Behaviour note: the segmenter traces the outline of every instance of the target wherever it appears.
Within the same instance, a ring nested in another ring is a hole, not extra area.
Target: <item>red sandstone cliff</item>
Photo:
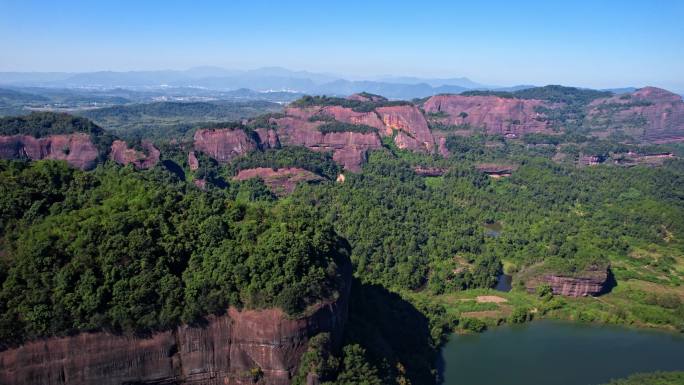
[[[404,105],[400,106],[380,107],[375,110],[381,118],[384,125],[384,134],[390,136],[396,131],[395,142],[398,148],[419,152],[432,152],[434,148],[434,139],[428,127],[427,122],[419,109],[412,105]]]
[[[680,96],[665,90],[653,87],[645,87],[631,94],[619,95],[608,98],[597,99],[590,104],[586,123],[595,128],[604,128],[608,129],[621,128],[638,139],[648,142],[659,143],[678,141],[684,141],[684,102]]]
[[[347,302],[351,279],[351,267],[347,264],[343,269],[346,282],[337,301],[317,305],[303,318],[291,319],[278,309],[240,311],[231,307],[226,315],[209,317],[205,326],[183,326],[148,337],[119,336],[106,333],[82,333],[73,337],[52,338],[28,343],[20,347],[0,352],[0,384],[15,385],[98,385],[153,384],[233,385],[254,383],[253,368],[264,375],[258,383],[270,385],[287,385],[297,370],[301,356],[307,349],[309,339],[319,333],[327,332],[331,334],[333,344],[340,345],[347,314]]]
[[[280,142],[285,145],[304,146],[316,151],[333,151],[333,159],[347,169],[353,171],[360,171],[361,165],[365,159],[368,150],[381,148],[382,144],[378,135],[374,133],[340,132],[323,134],[317,129],[321,122],[311,122],[291,116],[275,119],[278,127],[277,131]]]
[[[112,144],[110,154],[110,158],[116,162],[123,165],[132,164],[138,169],[149,169],[155,166],[159,162],[160,156],[160,152],[150,141],[143,141],[142,146],[148,154],[128,147],[126,142],[119,140],[115,140]]]
[[[552,274],[544,274],[538,277],[529,279],[524,283],[528,291],[534,292],[538,286],[545,283],[550,285],[554,294],[574,297],[593,296],[603,293],[606,289],[608,284],[609,272],[607,268],[588,270],[577,276],[567,276]]]
[[[0,136],[0,158],[5,159],[20,159],[25,158],[33,160],[49,159],[58,160],[65,160],[69,165],[82,169],[90,169],[95,167],[98,156],[98,151],[88,134],[80,133],[70,134],[53,135],[42,138],[36,138],[24,135]]]
[[[514,134],[518,135],[527,133],[544,132],[549,131],[549,125],[542,115],[534,111],[536,107],[545,106],[545,102],[538,100],[528,100],[490,96],[437,95],[430,98],[424,103],[423,107],[426,113],[442,113],[446,115],[435,120],[441,123],[452,125],[468,125],[473,128],[485,129],[488,134]]]
[[[194,139],[194,149],[205,153],[220,163],[228,163],[237,156],[243,155],[258,148],[257,144],[245,131],[238,129],[200,129],[195,132]]]
[[[351,132],[322,134],[317,129],[323,122],[309,119],[314,116],[326,116],[341,122],[352,124],[365,125],[378,129],[379,134],[383,136],[393,136],[396,144],[399,148],[420,152],[432,152],[435,146],[434,139],[420,110],[411,104],[401,106],[379,107],[372,111],[364,112],[355,111],[351,108],[339,106],[307,107],[289,107],[284,111],[287,116],[274,120],[278,128],[277,133],[281,143],[288,145],[299,145],[308,147],[315,150],[333,151],[333,159],[350,171],[359,171],[366,156],[368,150],[381,148],[382,144],[378,135],[374,133],[359,133]]]

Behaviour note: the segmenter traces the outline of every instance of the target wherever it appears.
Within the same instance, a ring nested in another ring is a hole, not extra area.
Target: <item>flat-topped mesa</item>
[[[21,159],[40,160],[44,159],[59,160],[64,160],[73,167],[85,170],[94,168],[100,155],[97,148],[88,134],[84,133],[73,133],[71,134],[60,134],[37,138],[26,135],[22,135],[0,136],[0,158],[5,159]]]
[[[589,106],[586,121],[589,126],[596,128],[620,128],[632,136],[645,142],[662,143],[684,141],[684,103],[681,96],[656,87],[646,87],[629,94],[618,95],[608,98],[595,99]]]
[[[494,96],[436,95],[428,99],[422,106],[426,113],[444,115],[433,118],[441,124],[467,127],[486,130],[486,134],[512,134],[519,135],[529,133],[541,133],[550,131],[550,127],[543,114],[537,112],[537,108],[547,106],[542,100],[509,98]]]
[[[220,128],[222,129],[201,129],[196,131],[194,135],[194,150],[203,152],[220,163],[228,163],[236,157],[246,154],[258,148],[258,143],[242,129]]]
[[[0,352],[0,383],[10,385],[95,385],[147,384],[240,385],[257,383],[267,385],[289,385],[293,376],[297,373],[302,354],[307,351],[309,340],[320,333],[330,333],[332,347],[340,347],[347,317],[348,299],[351,282],[351,265],[341,266],[345,282],[338,299],[320,303],[310,308],[304,317],[293,319],[277,308],[260,310],[240,310],[230,307],[225,315],[208,317],[202,326],[182,326],[147,337],[116,335],[104,332],[79,334],[74,336],[45,339],[24,344],[20,347]]]
[[[126,142],[119,140],[115,140],[112,144],[110,154],[110,158],[121,165],[133,164],[136,169],[149,169],[154,167],[159,162],[160,156],[160,152],[150,141],[142,141],[141,145],[145,151],[140,151],[133,148],[129,148]]]
[[[537,287],[542,284],[546,284],[550,285],[554,294],[575,297],[596,296],[606,292],[609,284],[609,268],[601,268],[583,271],[581,274],[571,276],[559,274],[544,274],[539,277],[533,278],[525,282],[525,286],[529,292],[535,292]]]
[[[232,179],[237,180],[245,180],[254,178],[258,178],[262,179],[272,192],[281,196],[291,194],[299,183],[306,182],[319,181],[325,179],[320,176],[310,171],[301,168],[293,167],[289,167],[277,169],[273,169],[269,167],[257,167],[259,168],[244,169],[239,171],[237,175]]]

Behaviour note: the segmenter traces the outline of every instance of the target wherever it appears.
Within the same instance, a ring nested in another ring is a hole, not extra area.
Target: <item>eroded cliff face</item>
[[[339,106],[307,107],[290,107],[285,110],[286,117],[273,120],[278,126],[277,134],[281,142],[286,145],[299,145],[308,147],[315,150],[333,151],[333,159],[351,171],[359,171],[367,155],[368,150],[381,148],[382,144],[379,135],[393,137],[398,148],[419,152],[432,152],[435,147],[434,139],[423,115],[419,109],[411,105],[381,107],[365,112],[355,111],[351,108]],[[316,116],[321,116],[345,123],[370,126],[377,129],[379,134],[371,133],[347,132],[322,134],[317,128],[326,122],[310,119]],[[357,96],[365,101],[364,96]]]
[[[0,352],[0,383],[10,385],[93,385],[160,384],[226,385],[249,384],[288,385],[296,372],[302,355],[308,349],[308,340],[319,333],[330,333],[333,344],[339,346],[346,320],[351,273],[350,267],[344,267],[346,284],[337,300],[320,304],[310,311],[310,315],[297,319],[291,319],[278,309],[254,310],[238,310],[231,307],[224,316],[210,316],[204,326],[183,326],[145,338],[114,335],[107,333],[83,333],[72,337],[54,338],[31,342],[17,348]]]
[[[233,179],[238,180],[245,180],[254,178],[258,178],[262,179],[272,192],[281,196],[291,194],[299,183],[323,180],[324,178],[310,171],[294,167],[275,169],[264,167],[253,168],[241,170]]]
[[[88,134],[80,133],[72,134],[53,135],[42,138],[36,138],[24,135],[0,136],[0,158],[5,159],[22,159],[39,160],[43,159],[64,160],[70,165],[77,168],[85,170],[94,168],[97,162],[99,152]]]
[[[258,148],[258,143],[244,131],[239,129],[200,129],[195,132],[194,137],[194,149],[205,153],[220,163],[228,163],[233,159],[238,156],[246,154]]]
[[[550,285],[554,294],[575,297],[595,296],[605,292],[609,284],[609,269],[599,269],[586,271],[577,276],[566,276],[550,274],[546,274],[530,280],[526,282],[527,291],[534,292],[538,286],[545,283]]]
[[[132,164],[138,169],[149,169],[155,166],[159,162],[160,156],[160,152],[150,141],[142,141],[142,147],[146,150],[144,152],[128,147],[127,143],[121,140],[115,140],[112,144],[110,154],[110,158],[116,162],[123,165]]]
[[[622,129],[633,136],[646,142],[657,143],[684,141],[684,102],[680,96],[665,90],[653,87],[645,87],[630,94],[613,96],[614,97],[598,99],[590,103],[587,115],[587,124],[596,129]]]
[[[434,119],[442,124],[455,125],[468,125],[473,128],[483,129],[489,134],[512,134],[519,135],[529,133],[536,133],[549,132],[550,128],[548,123],[543,115],[534,110],[538,107],[547,106],[544,102],[539,100],[507,98],[492,96],[437,95],[430,98],[423,105],[425,112],[434,114],[443,113],[445,116]]]
[[[403,106],[380,107],[375,110],[381,118],[385,128],[384,134],[390,136],[396,131],[394,139],[396,145],[401,149],[406,149],[418,152],[432,152],[434,148],[434,139],[428,127],[427,122],[419,109],[412,105],[401,105]]]
[[[339,132],[324,134],[317,129],[323,122],[311,122],[292,116],[275,119],[278,128],[277,132],[280,142],[285,145],[304,146],[316,151],[332,151],[334,161],[344,166],[345,169],[352,171],[360,171],[361,165],[365,159],[368,150],[382,148],[380,137],[375,133]]]

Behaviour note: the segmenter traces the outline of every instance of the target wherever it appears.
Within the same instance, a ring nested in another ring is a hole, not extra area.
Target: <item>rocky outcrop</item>
[[[368,150],[382,148],[380,137],[375,133],[343,132],[328,133],[324,134],[317,129],[321,122],[311,122],[291,116],[275,119],[278,127],[277,133],[281,143],[285,145],[304,146],[316,151],[332,151],[334,160],[348,170],[353,171],[360,171],[361,165],[365,159]]]
[[[305,182],[319,181],[325,179],[320,176],[310,171],[295,167],[275,169],[263,167],[240,170],[233,180],[245,180],[254,178],[258,178],[262,179],[272,192],[280,196],[291,194],[299,183]]]
[[[550,131],[549,124],[543,115],[535,110],[539,107],[546,106],[544,102],[539,100],[508,98],[493,96],[438,95],[430,98],[424,103],[423,108],[426,113],[434,114],[436,121],[442,124],[483,129],[489,134],[510,134],[519,135],[527,133],[541,133]]]
[[[271,129],[262,128],[258,128],[254,130],[258,135],[261,149],[274,148],[280,148],[280,142],[277,134],[275,130]]]
[[[122,336],[105,333],[84,333],[69,337],[53,338],[28,343],[18,348],[0,352],[0,383],[10,385],[97,385],[152,384],[232,385],[257,383],[271,385],[287,385],[297,370],[301,356],[307,350],[309,339],[319,333],[330,333],[333,344],[339,347],[347,314],[347,305],[351,276],[351,267],[344,267],[345,285],[336,301],[322,303],[312,309],[303,318],[291,319],[279,309],[253,310],[238,310],[231,307],[224,316],[211,316],[203,326],[182,326],[147,337]]]
[[[572,276],[568,276],[553,274],[545,274],[538,277],[527,280],[526,287],[529,292],[534,292],[539,285],[544,284],[550,284],[554,294],[574,297],[595,296],[605,292],[609,283],[609,268],[600,268],[602,269],[587,270],[578,275]]]
[[[347,97],[347,99],[365,102],[384,102],[388,99],[382,96],[368,93],[363,92],[365,93],[356,93],[351,95]]]
[[[159,162],[160,156],[160,152],[150,141],[142,141],[141,145],[145,151],[140,151],[128,147],[127,143],[121,140],[115,140],[112,144],[110,154],[110,158],[121,165],[133,164],[138,169],[149,169],[155,166]]]
[[[379,107],[376,110],[384,125],[384,131],[385,135],[392,135],[396,130],[395,143],[400,149],[406,149],[418,152],[432,152],[434,148],[434,139],[428,127],[427,122],[419,109],[412,105],[400,105],[402,106]]]
[[[258,148],[258,143],[242,129],[200,129],[195,132],[194,139],[194,149],[205,153],[220,163],[228,163],[234,158],[248,153]]]
[[[610,130],[621,129],[633,136],[646,142],[657,143],[684,141],[684,103],[681,96],[662,89],[651,87],[645,87],[630,94],[618,95],[613,97],[594,100],[589,106],[586,123],[592,128]]]
[[[194,151],[190,151],[188,154],[188,164],[191,171],[195,171],[199,169],[199,161]]]
[[[317,128],[328,120],[335,120],[344,123],[369,126],[378,129],[378,133],[383,136],[392,136],[398,148],[420,152],[432,152],[435,146],[434,140],[423,115],[419,109],[412,105],[379,107],[370,111],[356,111],[351,108],[336,106],[290,107],[285,110],[286,117],[274,119],[278,129],[277,133],[281,143],[285,145],[299,145],[308,147],[315,150],[333,151],[333,159],[350,171],[359,171],[366,157],[368,150],[382,148],[382,143],[377,133],[346,132],[322,134]]]
[[[43,159],[64,160],[70,165],[77,168],[85,170],[95,168],[99,154],[97,148],[88,134],[82,133],[75,133],[73,134],[65,134],[55,135],[39,138],[24,135],[0,136],[0,158],[5,159],[22,159],[39,160]]]

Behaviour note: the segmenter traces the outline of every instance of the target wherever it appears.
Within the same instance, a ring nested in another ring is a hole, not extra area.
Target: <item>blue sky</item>
[[[466,76],[478,82],[503,85],[556,83],[592,87],[605,87],[655,85],[684,92],[684,0],[477,1],[320,1],[144,1],[0,0],[0,71],[68,71],[178,69],[207,65],[238,69],[277,66],[365,78],[382,74],[451,77]]]

